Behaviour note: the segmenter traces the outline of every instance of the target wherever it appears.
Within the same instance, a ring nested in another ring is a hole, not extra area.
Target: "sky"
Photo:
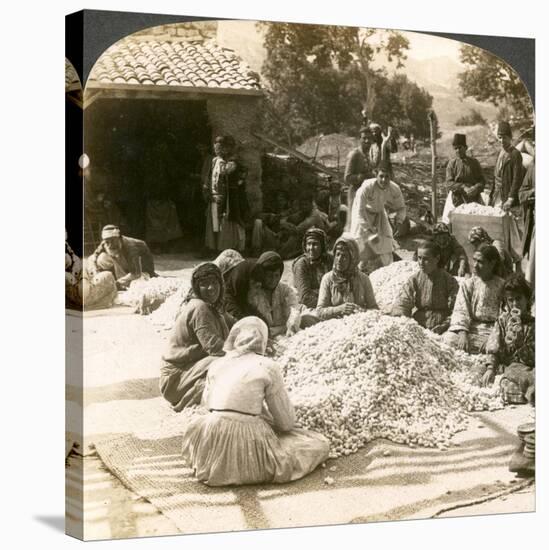
[[[262,49],[262,38],[256,30],[254,21],[220,21],[218,33],[228,45],[232,46],[236,50],[245,58],[250,57],[251,66],[260,53],[256,51],[254,56],[252,50]],[[425,60],[437,57],[449,57],[459,64],[459,48],[460,42],[449,39],[413,32],[401,31],[409,40],[410,48],[406,53],[410,59]],[[260,67],[253,67],[256,71]]]
[[[411,58],[421,60],[430,59],[434,57],[450,57],[459,63],[459,50],[460,42],[449,39],[413,32],[401,31],[404,36],[410,41],[410,48],[406,54]]]

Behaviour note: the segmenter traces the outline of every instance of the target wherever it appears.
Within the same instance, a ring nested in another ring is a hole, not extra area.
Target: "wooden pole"
[[[437,122],[437,118],[434,111],[430,111],[428,116],[429,120],[430,129],[431,161],[432,192],[431,199],[431,209],[434,222],[435,224],[438,219],[438,199],[436,175],[436,152]]]

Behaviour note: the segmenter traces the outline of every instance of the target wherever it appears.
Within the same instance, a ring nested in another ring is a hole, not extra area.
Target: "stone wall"
[[[261,144],[258,139],[253,137],[252,133],[260,130],[260,111],[263,98],[254,96],[236,96],[215,96],[207,101],[207,108],[212,130],[212,139],[218,135],[230,134],[234,137],[237,143],[239,157],[248,170],[247,189],[249,203],[253,214],[261,212],[262,208],[262,192],[261,188],[262,176],[261,156],[262,156]]]

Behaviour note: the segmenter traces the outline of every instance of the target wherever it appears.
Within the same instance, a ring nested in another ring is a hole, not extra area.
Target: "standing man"
[[[344,181],[348,188],[347,203],[348,211],[351,212],[354,199],[357,190],[366,179],[373,177],[372,169],[369,158],[369,152],[372,141],[372,137],[368,127],[363,126],[360,130],[359,146],[351,151],[347,156],[344,174]],[[347,228],[351,225],[349,216],[346,224]]]
[[[528,264],[525,275],[526,280],[531,284],[533,289],[535,286],[535,160],[528,167],[519,195],[524,217],[524,225],[523,248],[522,252],[524,257],[528,256]]]
[[[217,137],[214,143],[214,150],[215,156],[212,161],[211,171],[207,183],[203,188],[205,199],[207,203],[205,245],[209,251],[221,251],[227,248],[235,249],[241,251],[245,249],[245,235],[244,220],[247,214],[248,207],[245,186],[245,172],[243,167],[235,158],[236,143],[233,137],[228,135]]]
[[[446,172],[446,181],[449,191],[444,210],[442,220],[445,223],[449,223],[449,213],[462,204],[474,202],[483,204],[481,195],[485,186],[485,179],[479,161],[473,157],[467,156],[467,144],[465,135],[455,133],[453,139],[453,148],[455,152],[455,158],[450,160],[447,165]]]
[[[498,123],[497,130],[497,138],[502,147],[496,162],[494,183],[490,197],[490,206],[499,207],[512,215],[510,226],[509,244],[515,264],[519,267],[522,256],[522,227],[523,223],[518,194],[524,180],[524,170],[522,162],[522,156],[518,150],[512,146],[512,130],[509,122],[503,121]]]
[[[380,267],[388,265],[393,262],[393,252],[396,248],[393,237],[393,232],[386,209],[386,207],[396,212],[396,223],[400,224],[406,219],[406,207],[403,195],[398,185],[390,179],[390,168],[384,164],[377,169],[376,177],[366,180],[357,191],[351,216],[351,233],[358,242],[361,253],[362,269],[366,268],[370,272]]]
[[[391,153],[395,145],[395,138],[393,128],[389,126],[387,130],[387,135],[383,135],[381,126],[377,123],[372,122],[369,126],[372,142],[369,151],[369,162],[372,169],[375,172],[377,168],[383,165],[389,172],[390,177],[392,177]]]
[[[518,150],[512,146],[512,132],[510,123],[503,121],[498,123],[497,130],[497,136],[498,140],[501,145],[501,149],[495,167],[495,176],[494,185],[491,192],[490,202],[491,206],[500,207],[506,211],[519,205],[518,193],[523,181],[524,173],[522,162],[522,156]]]

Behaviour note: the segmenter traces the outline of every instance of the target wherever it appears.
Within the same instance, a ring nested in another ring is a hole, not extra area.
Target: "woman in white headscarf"
[[[210,365],[202,402],[208,413],[193,418],[183,434],[182,454],[194,471],[197,478],[209,486],[237,485],[263,483],[284,483],[301,478],[312,471],[328,457],[329,443],[325,436],[306,430],[294,428],[295,414],[284,385],[280,368],[274,361],[264,356],[268,338],[268,326],[258,317],[245,317],[234,325],[224,345],[226,356],[217,360]]]

